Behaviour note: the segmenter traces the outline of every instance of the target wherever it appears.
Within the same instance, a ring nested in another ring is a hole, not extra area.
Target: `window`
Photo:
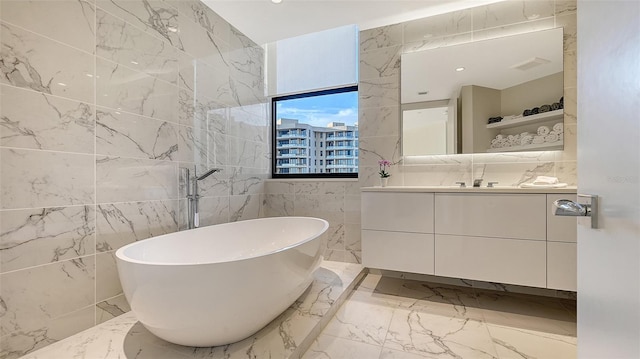
[[[332,178],[357,178],[358,170],[357,143],[358,131],[357,85],[341,88],[272,98],[273,131],[273,154],[272,173],[274,178]],[[318,152],[320,157],[326,158],[327,161],[320,160],[320,165],[316,167]],[[305,140],[310,136],[318,141]],[[328,161],[338,159],[341,161]]]

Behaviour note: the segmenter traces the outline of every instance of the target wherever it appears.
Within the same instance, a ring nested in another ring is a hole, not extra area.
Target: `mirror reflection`
[[[402,56],[401,86],[403,142],[403,156],[442,154],[556,150],[563,149],[563,42],[562,29],[559,28],[404,54]]]

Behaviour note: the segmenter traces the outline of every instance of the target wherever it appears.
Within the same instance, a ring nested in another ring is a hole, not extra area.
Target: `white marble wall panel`
[[[195,60],[193,57],[179,50],[178,55],[178,84],[181,89],[185,89],[190,90],[192,95],[195,88],[195,66],[196,68]]]
[[[555,13],[555,6],[553,0],[523,1],[513,1],[491,4],[473,9],[473,30],[478,30],[510,24],[519,23],[535,20],[548,17],[553,17]]]
[[[98,108],[96,114],[96,153],[102,155],[164,160],[175,160],[178,156],[178,126],[172,123],[122,112],[105,108]]]
[[[1,148],[0,155],[2,160],[0,164],[1,204],[3,209],[33,208],[94,203],[94,183],[93,156],[77,154]]]
[[[96,16],[96,55],[102,57],[173,84],[177,84],[178,74],[178,50],[166,42],[143,32],[132,25],[108,13],[98,9]]]
[[[209,136],[206,129],[196,127],[180,126],[178,128],[178,160],[184,162],[207,163],[209,160],[211,147],[209,145]]]
[[[37,91],[91,103],[93,99],[94,69],[94,59],[92,55],[6,23],[1,23],[0,40],[2,45],[0,49],[0,58],[3,64],[1,71],[0,83],[31,89]]]
[[[177,166],[176,162],[96,156],[96,195],[98,203],[106,203],[136,201],[154,200],[177,199]]]
[[[207,31],[217,37],[226,42],[228,41],[230,30],[230,24],[204,4],[198,1],[188,0],[173,0],[168,2],[178,10],[180,14],[185,16],[202,27]]]
[[[264,171],[261,173],[252,173],[253,171],[240,168],[233,168],[230,180],[231,188],[231,195],[256,195],[264,193],[264,181],[268,175]]]
[[[95,288],[96,301],[99,302],[122,294],[122,289],[116,265],[115,251],[99,253],[96,256],[96,266],[95,273],[96,279],[95,284],[96,290]]]
[[[530,32],[550,29],[555,28],[555,17],[548,17],[542,19],[520,23],[504,25],[500,26],[481,30],[477,30],[473,32],[473,40],[478,41],[526,33]]]
[[[228,164],[234,166],[256,168],[266,168],[264,153],[268,150],[266,144],[263,142],[257,142],[241,139],[243,138],[232,137],[228,136]]]
[[[1,220],[0,225],[0,272],[4,273],[29,267],[91,255],[95,252],[95,236],[96,230],[94,206],[57,207],[48,208],[0,211]]]
[[[96,0],[96,5],[100,8],[118,17],[148,33],[168,41],[172,45],[178,49],[183,49],[182,41],[180,37],[180,32],[178,11],[166,2],[157,0],[136,1],[126,0]]]
[[[365,79],[378,78],[392,76],[399,76],[400,72],[400,53],[401,45],[368,51],[360,56],[359,76],[360,80]]]
[[[205,112],[210,108],[215,108],[215,105],[223,104],[230,105],[232,101],[230,82],[230,74],[227,64],[214,66],[203,60],[196,60],[195,73],[194,82],[195,80],[195,98],[203,104],[200,106],[206,107]],[[208,105],[211,101],[215,102],[214,106]]]
[[[94,292],[95,264],[94,257],[90,256],[36,267],[21,271],[16,271],[2,274],[2,287],[0,291],[4,309],[0,318],[0,327],[2,335],[20,332],[26,335],[35,337],[41,335],[46,335],[46,327],[48,322],[88,306],[92,306],[95,301]],[[37,332],[45,328],[44,333]]]
[[[96,58],[96,65],[97,80],[96,85],[96,103],[101,106],[125,111],[176,123],[178,91],[177,86],[123,66],[113,62]]]
[[[403,41],[406,43],[421,41],[431,38],[435,38],[464,33],[472,31],[472,10],[467,9],[410,21],[402,23],[404,36]]]
[[[96,250],[101,252],[116,250],[124,245],[148,238],[170,233],[177,231],[178,225],[178,201],[173,199],[168,201],[157,201],[102,204],[97,206],[96,223]]]
[[[372,137],[395,136],[400,136],[400,113],[401,111],[399,106],[390,106],[392,107],[370,108],[363,108],[359,110],[359,135],[361,138]]]
[[[449,46],[452,46],[473,41],[475,35],[471,32],[470,32],[440,37],[431,37],[423,38],[421,41],[407,42],[403,45],[403,52],[407,53],[411,52],[427,50],[432,49]]]
[[[401,141],[399,136],[388,136],[384,137],[364,137],[359,140],[359,160],[360,166],[378,167],[378,161],[384,159],[390,161],[395,164],[401,161],[400,146]],[[392,174],[398,170],[398,166],[393,166],[388,170]]]
[[[225,223],[229,222],[230,214],[230,197],[209,197],[201,198],[199,202],[200,210],[199,214],[200,220],[200,226],[206,226]]]
[[[96,306],[96,325],[104,322],[114,318],[130,311],[130,307],[128,302],[123,294],[98,303]]]
[[[569,15],[575,15],[575,14],[577,10],[577,1],[575,0],[556,0],[555,3],[555,12],[556,16]]]
[[[94,106],[81,102],[69,100],[11,86],[0,85],[0,145],[10,147],[26,148],[84,153],[94,153],[94,129],[95,123]]]
[[[531,182],[538,176],[555,176],[555,162],[552,161],[548,162],[520,163],[500,163],[478,164],[473,164],[473,179],[483,179],[487,182],[498,182],[500,186],[518,186],[523,183]]]
[[[196,126],[196,108],[197,104],[193,95],[193,90],[180,88],[178,91],[178,104],[177,113],[178,123],[182,125],[191,126]],[[181,77],[181,81],[183,80]]]
[[[15,359],[20,357],[33,351],[78,333],[93,326],[95,318],[95,311],[94,306],[90,306],[47,321],[45,327],[29,331],[18,331],[0,338],[2,345],[0,352],[0,357],[8,359]],[[64,300],[64,296],[58,299]]]
[[[293,216],[294,214],[295,196],[291,194],[271,194],[267,193],[265,196],[265,200],[264,209],[265,217],[270,217]]]
[[[398,77],[385,77],[385,78],[361,80],[359,83],[359,108],[362,109],[370,107],[385,107],[398,106],[400,98],[399,79]]]
[[[94,53],[95,31],[94,27],[95,15],[95,8],[94,1],[82,0],[78,1],[0,1],[0,8],[1,20],[34,32],[45,35],[50,38],[90,53]]]
[[[367,52],[373,50],[402,44],[403,30],[401,24],[397,24],[365,30],[360,32],[359,39],[359,45],[360,53]]]
[[[223,69],[229,66],[225,57],[228,52],[228,43],[216,37],[190,19],[186,16],[179,16],[180,38],[184,47],[184,51],[195,58],[196,60],[203,61],[215,68]]]
[[[230,196],[229,215],[229,221],[233,222],[243,220],[254,219],[259,218],[261,210],[260,195],[242,195],[238,196]]]
[[[229,109],[228,127],[225,132],[229,135],[252,141],[259,142],[265,142],[268,135],[268,125],[266,119],[266,113],[264,104],[258,104],[240,107],[233,107]]]

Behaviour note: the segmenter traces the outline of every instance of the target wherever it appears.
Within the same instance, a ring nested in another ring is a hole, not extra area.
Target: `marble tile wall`
[[[358,182],[327,182],[289,181],[269,182],[267,189],[267,214],[303,213],[320,217],[334,210],[334,203],[340,202],[349,208],[344,223],[338,225],[339,213],[329,218],[334,228],[342,225],[348,230],[333,233],[334,238],[329,244],[328,256],[333,260],[360,261],[359,210],[359,187],[379,185],[377,160],[384,159],[393,161],[389,185],[450,185],[457,181],[471,182],[475,178],[498,182],[502,185],[518,185],[540,175],[557,176],[562,182],[577,185],[576,154],[577,120],[576,113],[576,0],[558,0],[522,1],[512,0],[383,27],[360,31],[359,72],[359,93],[360,165]],[[403,53],[557,27],[564,27],[564,44],[565,150],[559,151],[435,156],[428,156],[402,161],[400,149],[400,57]],[[296,188],[312,188],[318,201],[311,203],[303,197],[295,196]],[[329,186],[333,188],[345,186],[344,198],[327,190]]]
[[[114,251],[128,243],[186,228],[186,220],[182,167],[204,169],[219,166],[223,171],[201,182],[201,225],[261,217],[265,180],[269,173],[268,107],[264,97],[263,50],[199,1],[103,0],[20,1],[0,0],[0,358],[15,358],[107,320],[129,310],[118,279]]]

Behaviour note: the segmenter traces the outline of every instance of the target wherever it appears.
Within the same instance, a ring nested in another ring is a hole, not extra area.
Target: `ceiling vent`
[[[550,63],[551,61],[546,59],[535,57],[532,58],[517,64],[513,65],[509,68],[514,69],[515,69],[523,71],[526,71],[543,64]]]

